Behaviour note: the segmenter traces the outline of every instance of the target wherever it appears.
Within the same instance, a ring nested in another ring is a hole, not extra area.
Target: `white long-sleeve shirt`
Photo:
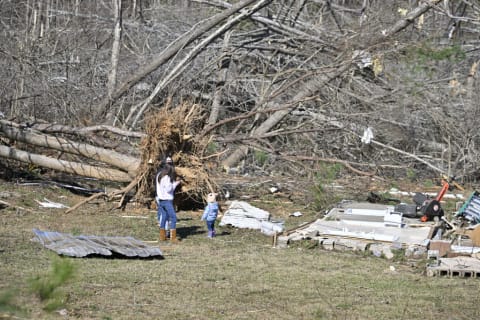
[[[157,189],[157,196],[158,200],[173,200],[174,198],[174,192],[180,181],[176,181],[172,183],[170,177],[167,175],[163,176],[158,182],[159,175],[157,175],[156,180],[157,186],[156,191]]]

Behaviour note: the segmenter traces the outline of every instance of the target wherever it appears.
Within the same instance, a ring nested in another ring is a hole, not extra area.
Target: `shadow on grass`
[[[197,226],[189,226],[187,227],[177,227],[177,232],[178,236],[182,239],[185,239],[189,237],[190,236],[201,234],[202,234],[205,232],[201,227]]]
[[[206,228],[207,227],[192,226],[188,226],[190,227],[178,227],[177,230],[177,234],[183,239],[196,235],[203,235],[207,236],[208,232]],[[231,232],[223,230],[216,229],[216,237],[221,236],[226,236],[231,234]]]
[[[111,260],[115,259],[122,260],[161,260],[165,259],[163,255],[151,256],[144,257],[138,256],[131,256],[131,257],[118,253],[112,252],[112,255],[106,256],[108,255],[95,254],[91,254],[84,257],[78,257],[64,256],[65,258],[80,259],[98,259]]]

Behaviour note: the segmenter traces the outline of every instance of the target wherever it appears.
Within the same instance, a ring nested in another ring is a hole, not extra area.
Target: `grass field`
[[[112,204],[100,202],[86,205],[73,213],[65,214],[63,209],[41,209],[34,200],[43,201],[44,197],[52,201],[72,205],[81,199],[57,188],[22,187],[4,183],[2,191],[11,194],[3,200],[24,208],[4,208],[0,213],[0,319],[263,319],[478,319],[480,315],[478,300],[480,289],[480,280],[469,278],[429,278],[424,275],[425,262],[419,261],[416,266],[399,261],[391,261],[363,254],[324,251],[301,243],[285,249],[272,248],[271,239],[258,231],[237,229],[229,227],[218,228],[219,236],[214,239],[206,238],[206,228],[200,220],[201,211],[180,211],[178,230],[184,241],[177,245],[160,245],[165,259],[60,258],[53,252],[31,241],[33,228],[77,234],[116,236],[132,236],[140,240],[154,241],[158,238],[154,212],[126,207],[126,211],[110,210]],[[52,266],[57,266],[57,270],[72,270],[72,274],[65,272],[65,282],[59,281],[52,273]],[[285,204],[269,203],[272,215],[287,209]],[[42,296],[36,283],[51,284],[50,293]],[[291,226],[315,217],[306,215],[298,220],[288,220],[287,225]]]

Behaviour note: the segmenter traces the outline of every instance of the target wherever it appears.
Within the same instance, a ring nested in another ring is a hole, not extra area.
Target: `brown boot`
[[[159,234],[159,241],[166,241],[166,230],[161,228],[160,227]]]
[[[179,243],[177,242],[181,241],[178,237],[177,239],[176,233],[176,229],[171,229],[170,232],[170,242],[173,243]]]

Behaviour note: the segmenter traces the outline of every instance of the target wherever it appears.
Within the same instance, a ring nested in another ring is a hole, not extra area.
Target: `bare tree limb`
[[[202,35],[233,14],[243,8],[259,0],[244,0],[239,2],[238,2],[230,8],[201,23],[196,25],[190,30],[172,43],[166,48],[148,64],[139,69],[138,71],[120,84],[110,97],[106,96],[96,109],[98,111],[98,115],[101,117],[107,113],[110,105],[123,95],[131,88],[149,74],[168,61],[182,49],[198,39]]]
[[[383,39],[390,37],[395,34],[401,31],[414,22],[416,18],[417,18],[429,10],[436,5],[442,1],[440,0],[426,0],[413,10],[408,13],[405,18],[398,21],[390,28],[382,31],[382,36],[374,42]]]
[[[287,158],[306,161],[317,161],[331,163],[338,163],[343,165],[349,170],[356,174],[360,175],[369,176],[375,176],[375,175],[375,172],[367,172],[359,170],[353,167],[351,162],[345,160],[330,158],[315,157],[301,156],[297,156],[293,157],[284,157]],[[381,178],[377,176],[376,176],[377,178]]]
[[[66,210],[65,213],[69,213],[74,211],[84,204],[89,202],[95,199],[102,197],[106,197],[108,196],[106,193],[102,192],[98,193],[96,193],[85,199],[76,204],[72,207]]]
[[[108,75],[107,88],[107,94],[110,98],[114,91],[116,85],[117,77],[117,72],[120,50],[120,46],[122,30],[122,0],[113,0],[114,20],[115,18],[114,32],[111,57],[111,61],[110,70]],[[111,124],[113,121],[114,114],[113,110],[109,110],[106,116],[106,121]]]
[[[10,207],[14,208],[18,210],[26,211],[32,213],[36,213],[30,209],[19,206],[13,205],[8,202],[1,200],[0,201],[0,205],[7,206],[5,207]]]
[[[286,109],[290,109],[300,103],[315,99],[316,97],[307,97],[300,101],[293,101],[289,103],[282,106],[265,109],[256,109],[244,114],[229,118],[221,120],[214,124],[206,126],[200,134],[200,136],[204,136],[208,134],[216,128],[220,126],[224,125],[228,123],[240,120],[247,119],[259,114],[265,114],[273,112],[281,111]]]
[[[442,169],[435,166],[421,158],[413,154],[404,151],[394,147],[386,145],[377,141],[372,139],[371,143],[396,152],[407,156],[416,160],[426,165],[435,171],[445,174],[445,170]]]
[[[341,75],[349,69],[351,65],[350,60],[342,65],[331,75],[324,76],[322,79],[313,78],[302,86],[302,90],[299,91],[292,100],[295,101],[300,101],[309,97],[315,95],[315,91],[325,84]],[[293,110],[295,106],[287,108],[282,108],[272,114],[258,127],[251,133],[253,137],[264,134],[270,130],[276,125],[289,113]],[[246,155],[248,151],[248,147],[245,146],[241,146],[233,152],[229,157],[222,162],[223,167],[227,170],[232,167]]]
[[[228,21],[203,40],[193,48],[190,51],[170,72],[169,74],[158,83],[153,91],[149,96],[142,104],[142,106],[136,115],[131,125],[133,129],[137,122],[152,101],[165,86],[181,74],[186,69],[188,65],[207,45],[241,21],[262,8],[273,0],[261,0],[251,8],[242,10],[240,14],[235,17],[231,17]]]
[[[53,134],[58,133],[65,134],[69,134],[83,136],[87,136],[92,133],[101,131],[110,132],[116,134],[120,136],[132,138],[144,138],[146,133],[123,130],[117,127],[105,125],[98,125],[86,127],[73,127],[65,125],[46,123],[36,123],[30,124],[24,123],[20,124],[12,121],[0,120],[0,124],[3,124],[11,127],[18,128],[30,128],[37,131],[44,133]]]
[[[222,92],[226,82],[231,58],[228,53],[229,39],[230,41],[231,31],[225,33],[224,38],[221,59],[219,63],[219,68],[217,76],[217,81],[213,96],[211,110],[210,115],[207,122],[207,125],[212,125],[217,122],[217,121],[221,106],[221,98]]]
[[[325,50],[333,52],[337,50],[333,43],[326,41],[320,37],[316,35],[309,34],[307,31],[315,31],[312,29],[305,31],[292,27],[280,23],[269,18],[263,16],[257,13],[255,13],[250,17],[255,21],[262,24],[267,26],[272,30],[280,34],[287,36],[294,37],[298,37],[303,39],[312,41],[323,45]],[[233,5],[225,1],[198,0],[192,0],[196,2],[210,4],[210,5],[225,8],[231,8]]]

